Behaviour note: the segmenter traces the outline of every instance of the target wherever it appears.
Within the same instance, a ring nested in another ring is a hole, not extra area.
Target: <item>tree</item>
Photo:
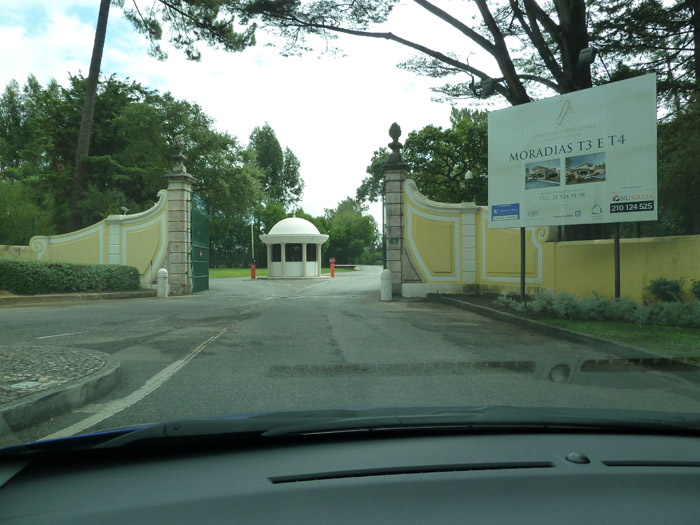
[[[469,54],[455,52],[468,47],[456,42],[455,49],[442,51],[421,43],[421,34],[406,36],[387,31],[372,31],[373,26],[386,21],[397,0],[361,0],[348,3],[344,0],[319,0],[308,2],[250,0],[241,4],[244,22],[259,18],[270,29],[287,38],[289,50],[304,48],[307,36],[316,35],[327,39],[344,34],[392,41],[417,51],[419,57],[403,65],[410,70],[434,77],[461,76],[464,81],[444,86],[438,90],[449,98],[488,96],[492,91],[502,96],[512,105],[530,102],[543,87],[558,93],[565,93],[592,86],[591,71],[589,65],[579,66],[579,52],[589,46],[587,19],[595,4],[587,9],[585,0],[556,0],[549,2],[530,0],[504,0],[497,2],[475,0],[474,23],[458,18],[427,0],[413,0],[425,10],[426,16],[433,16],[460,32],[466,41],[477,45],[490,60],[489,68],[496,68],[501,74],[495,78],[469,63]]]
[[[111,0],[101,0],[88,78],[86,86],[82,115],[74,165],[74,173],[70,201],[70,211],[69,228],[73,230],[78,229],[79,219],[78,205],[82,193],[87,171],[86,158],[89,152],[90,139],[95,101],[106,32],[109,10]]]
[[[230,12],[222,3],[198,0],[158,0],[144,13],[134,0],[134,9],[125,8],[124,13],[138,31],[148,36],[151,43],[151,54],[161,60],[167,58],[159,44],[162,34],[162,24],[167,24],[170,29],[170,40],[176,48],[183,49],[188,59],[198,61],[201,55],[197,47],[197,42],[204,41],[210,45],[223,47],[226,51],[240,51],[253,44],[255,27],[251,26],[242,33],[235,33],[232,17],[221,21],[221,15]],[[88,168],[86,164],[90,148],[90,140],[96,96],[111,0],[101,0],[90,65],[83,103],[82,115],[73,169],[74,173],[70,199],[70,209],[69,230],[76,230],[80,221],[79,203],[83,195]],[[112,0],[120,7],[124,8],[124,0]]]
[[[677,111],[690,102],[691,95],[697,92],[700,75],[700,0],[678,0],[671,2],[656,0],[612,0],[601,4],[592,25],[592,35],[600,51],[611,66],[613,79],[620,79],[653,71],[657,76],[657,88],[660,98],[670,109]]]
[[[697,174],[700,163],[700,102],[694,101],[688,108],[677,113],[673,121],[660,124],[658,128],[658,146],[659,160],[658,164],[659,224],[655,228],[658,234],[669,235],[679,235],[700,234],[700,210],[697,203],[700,198],[700,179]]]
[[[411,168],[410,177],[415,180],[418,188],[428,198],[442,202],[461,202],[473,199],[478,204],[487,204],[487,189],[486,178],[488,159],[487,154],[488,134],[486,113],[467,109],[458,110],[453,108],[451,114],[451,127],[447,129],[430,125],[418,131],[411,132],[406,139],[403,150],[403,159]],[[385,148],[374,153],[371,164],[366,171],[371,175],[365,179],[357,191],[357,199],[375,201],[382,195],[384,181],[384,165],[388,160],[389,153]],[[467,172],[471,172],[474,178],[470,182],[465,177]]]
[[[377,250],[378,235],[376,222],[371,215],[365,215],[369,209],[353,198],[347,198],[334,209],[326,209],[324,216],[318,223],[319,231],[329,235],[329,240],[325,252],[329,258],[333,256],[338,264],[353,264],[366,263],[368,258],[367,254],[363,259],[363,253]]]
[[[168,93],[160,94],[133,82],[124,81],[112,76],[98,83],[92,139],[92,154],[85,159],[87,170],[83,198],[77,207],[80,227],[86,226],[126,207],[132,213],[144,210],[153,205],[157,191],[163,188],[163,176],[168,172],[173,150],[170,145],[178,134],[184,139],[187,169],[196,176],[195,191],[205,197],[213,211],[211,218],[213,252],[236,245],[249,246],[250,231],[245,235],[237,225],[248,222],[256,207],[264,198],[260,185],[262,175],[252,156],[235,137],[214,130],[214,121],[195,104],[177,100]],[[33,210],[45,210],[55,228],[47,228],[45,222],[34,221],[37,233],[63,233],[68,230],[68,200],[72,184],[70,165],[79,122],[86,79],[78,76],[70,78],[70,85],[64,89],[53,82],[43,89],[32,76],[21,90],[16,82],[10,83],[0,99],[0,183],[14,183],[12,194],[6,185],[2,190],[19,204],[28,200],[34,208],[23,206],[22,216],[40,217]],[[12,205],[12,215],[21,215]],[[233,240],[225,237],[234,234]]]
[[[255,160],[264,175],[262,182],[263,190],[270,200],[281,204],[285,207],[295,204],[300,200],[304,185],[299,173],[300,163],[291,150],[287,148],[283,151],[274,131],[266,122],[263,127],[256,127],[250,135],[249,149],[255,154]]]

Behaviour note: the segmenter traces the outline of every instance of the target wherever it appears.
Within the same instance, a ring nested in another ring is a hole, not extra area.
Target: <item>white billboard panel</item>
[[[630,79],[489,113],[489,163],[488,184],[490,227],[500,228],[657,220],[656,113],[656,85],[655,74]]]

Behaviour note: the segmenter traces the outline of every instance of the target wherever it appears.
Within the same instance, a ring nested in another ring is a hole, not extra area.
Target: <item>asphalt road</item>
[[[123,379],[119,387],[99,402],[17,434],[19,442],[155,421],[291,408],[429,405],[499,405],[621,408],[700,412],[700,389],[695,382],[658,372],[601,369],[585,373],[577,371],[583,362],[613,357],[591,346],[559,340],[448,306],[422,300],[379,301],[379,269],[372,268],[319,280],[281,280],[211,279],[211,290],[191,297],[98,302],[44,306],[0,308],[0,322],[3,344],[57,345],[95,349],[117,356],[122,362]],[[566,362],[574,373],[561,383],[551,370]]]

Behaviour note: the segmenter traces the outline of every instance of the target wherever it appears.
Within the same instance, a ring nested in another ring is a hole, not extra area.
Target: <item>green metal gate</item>
[[[209,214],[205,200],[200,196],[193,193],[191,203],[191,233],[192,255],[192,292],[195,293],[209,289]]]

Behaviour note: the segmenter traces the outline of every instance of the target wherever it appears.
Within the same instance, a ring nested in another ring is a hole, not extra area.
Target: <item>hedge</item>
[[[10,258],[0,258],[0,289],[9,291],[13,293],[30,295],[35,294],[96,291],[112,291],[135,290],[140,287],[139,271],[134,267],[117,265],[97,265],[39,261]]]
[[[606,299],[599,297],[584,297],[579,299],[568,293],[562,292],[554,296],[542,294],[534,297],[530,302],[522,303],[517,299],[501,295],[496,300],[497,304],[509,307],[521,313],[532,312],[544,316],[571,320],[598,321],[608,320],[668,326],[683,326],[700,328],[700,301],[681,303],[676,301],[666,302],[661,302],[651,305],[641,305],[628,298]]]

